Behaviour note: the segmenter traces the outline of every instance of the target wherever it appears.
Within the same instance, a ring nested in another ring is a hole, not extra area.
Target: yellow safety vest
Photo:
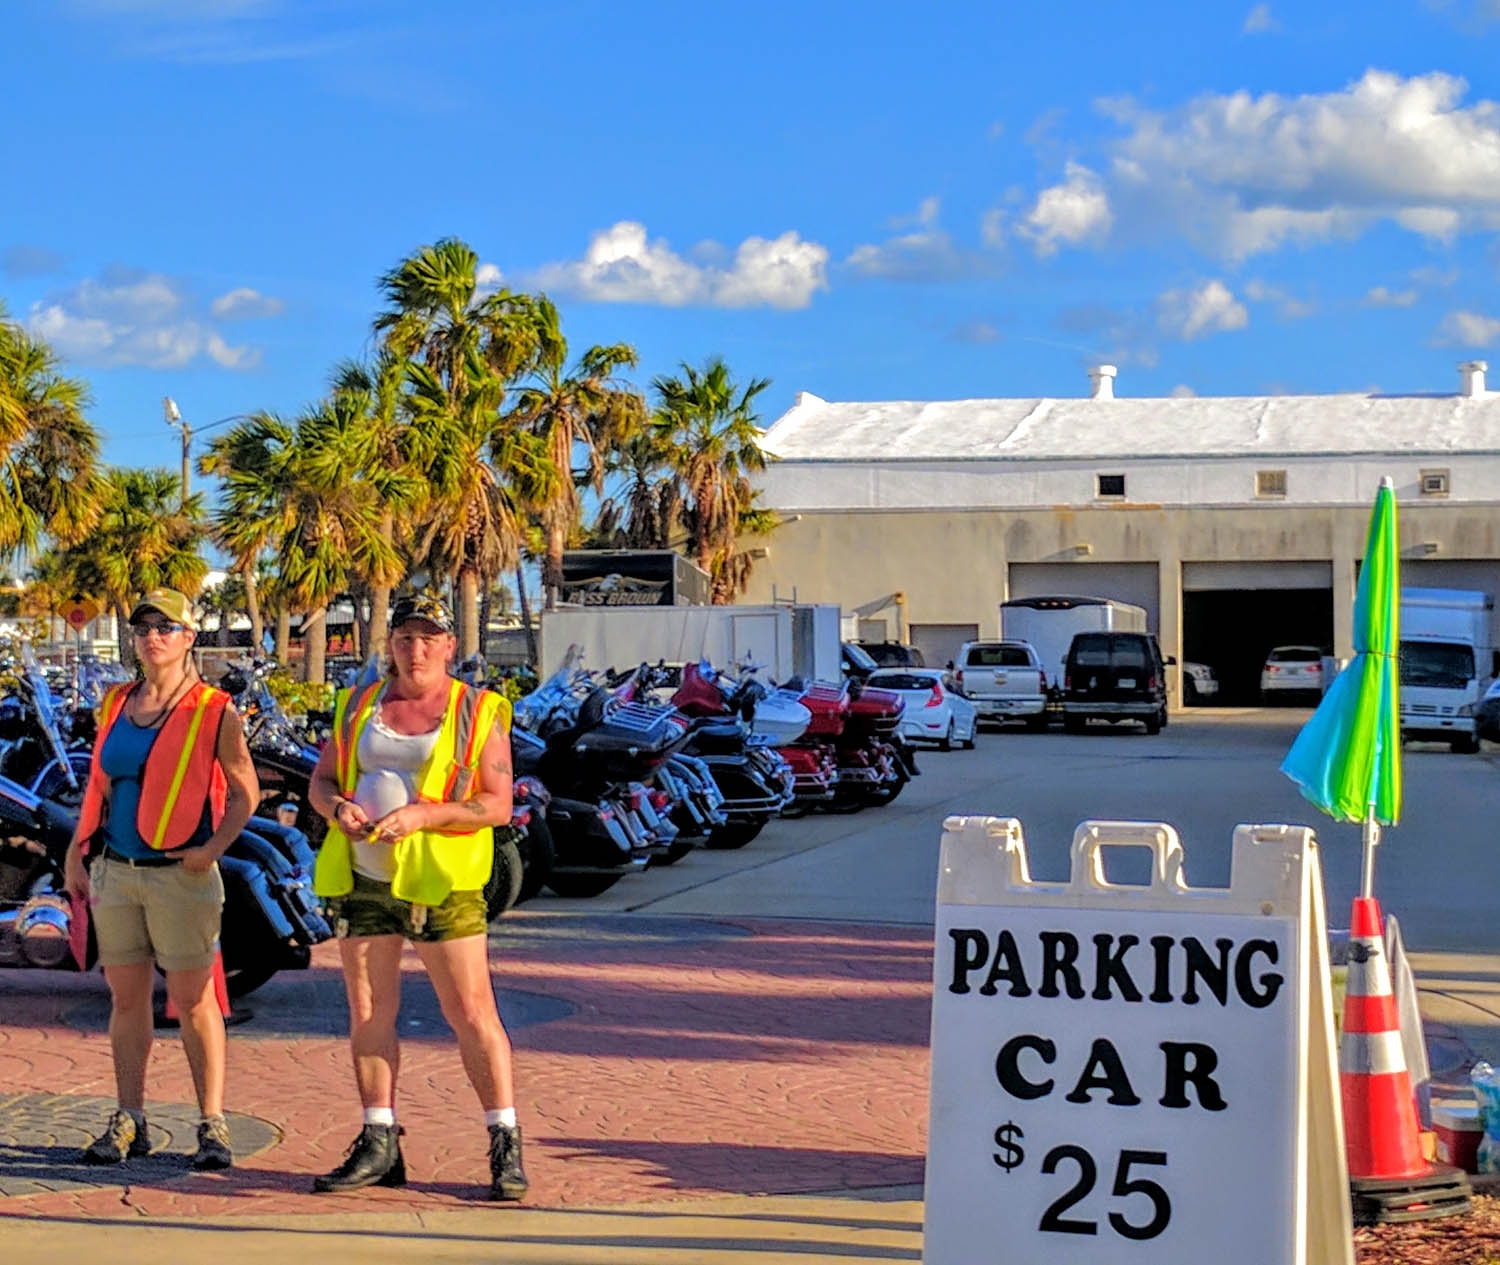
[[[417,778],[417,802],[462,802],[477,793],[479,760],[488,737],[498,723],[509,733],[511,710],[508,700],[495,693],[474,688],[454,679],[439,735]],[[440,905],[452,891],[481,890],[489,880],[493,862],[492,829],[486,826],[471,832],[420,830],[394,843],[392,892],[398,899],[425,906]],[[358,692],[343,690],[337,698],[332,737],[337,781],[341,794],[352,798],[359,778],[358,749],[360,737],[376,709],[386,683],[377,683]],[[353,888],[353,851],[348,837],[332,824],[318,855],[313,886],[318,896],[335,897],[348,894]]]

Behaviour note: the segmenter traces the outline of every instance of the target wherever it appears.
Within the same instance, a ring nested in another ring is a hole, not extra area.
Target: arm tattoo
[[[474,816],[481,817],[486,815],[486,809],[478,800],[468,800],[463,803],[464,809]]]

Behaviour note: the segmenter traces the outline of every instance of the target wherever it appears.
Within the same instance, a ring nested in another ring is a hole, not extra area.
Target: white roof
[[[1018,398],[941,401],[829,402],[807,392],[764,434],[763,448],[786,461],[1015,460],[1152,457],[1500,452],[1500,391],[1481,396],[1340,394],[1301,396],[1150,398]]]

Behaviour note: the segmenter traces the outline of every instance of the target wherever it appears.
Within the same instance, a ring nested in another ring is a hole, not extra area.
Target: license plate
[[[1117,678],[1117,688],[1124,689],[1132,689],[1136,687],[1136,682],[1135,678],[1123,678]]]

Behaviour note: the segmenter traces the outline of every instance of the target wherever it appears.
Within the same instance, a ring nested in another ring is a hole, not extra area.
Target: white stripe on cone
[[[1407,1074],[1407,1069],[1399,1030],[1367,1033],[1345,1033],[1340,1046],[1340,1073],[1348,1075],[1372,1075]]]

